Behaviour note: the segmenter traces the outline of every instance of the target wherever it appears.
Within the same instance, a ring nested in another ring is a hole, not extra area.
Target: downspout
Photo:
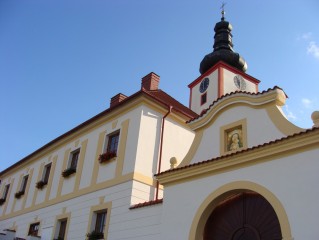
[[[164,131],[165,123],[165,119],[171,112],[173,107],[170,104],[168,112],[162,117],[161,128],[160,146],[159,149],[159,156],[158,169],[157,173],[158,175],[161,171],[162,152],[163,144]],[[156,187],[156,191],[155,200],[158,200],[159,186],[159,182],[157,179]]]

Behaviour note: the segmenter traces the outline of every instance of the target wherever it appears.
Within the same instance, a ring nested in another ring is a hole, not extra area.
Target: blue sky
[[[152,71],[161,76],[160,88],[188,106],[189,91],[187,85],[199,76],[199,64],[203,57],[212,50],[215,23],[220,20],[220,8],[222,1],[208,0],[193,1],[187,0],[134,0],[12,0],[0,0],[0,172],[60,135],[109,107],[110,98],[120,92],[128,96],[139,90],[141,78]],[[319,110],[319,13],[319,0],[264,1],[240,0],[242,1],[226,1],[226,18],[233,26],[233,35],[234,49],[244,57],[248,64],[248,73],[261,81],[258,89],[265,90],[276,85],[284,89],[289,98],[284,110],[291,121],[300,127],[309,128],[313,125],[310,116],[314,110]]]

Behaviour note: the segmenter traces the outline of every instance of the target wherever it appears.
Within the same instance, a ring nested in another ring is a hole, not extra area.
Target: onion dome
[[[244,73],[247,69],[247,64],[245,60],[238,53],[234,52],[233,47],[231,29],[232,31],[232,25],[227,21],[225,21],[224,14],[226,13],[222,9],[222,17],[220,22],[216,23],[214,30],[215,31],[214,42],[213,48],[214,48],[213,52],[206,55],[203,59],[200,64],[200,73],[203,74],[218,62],[222,61],[238,69]]]

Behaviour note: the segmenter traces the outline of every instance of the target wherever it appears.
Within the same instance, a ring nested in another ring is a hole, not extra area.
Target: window
[[[10,184],[9,184],[5,186],[4,191],[1,198],[0,199],[0,206],[4,204],[6,200],[9,190],[10,186]]]
[[[67,224],[67,219],[63,219],[59,220],[59,227],[58,238],[56,239],[64,239],[65,237],[66,230]]]
[[[76,169],[80,153],[80,149],[78,149],[70,153],[68,168],[66,169],[62,172],[62,176],[66,178],[70,176],[71,175],[76,172]]]
[[[28,177],[30,176],[27,175],[23,177],[22,183],[20,187],[20,192],[24,192],[23,193],[25,192],[28,180]]]
[[[28,177],[30,176],[27,175],[23,177],[22,182],[20,186],[20,187],[19,191],[15,193],[15,197],[19,199],[22,195],[24,195],[26,188],[28,180]]]
[[[49,179],[51,167],[52,163],[47,164],[44,168],[43,177],[42,179],[45,184],[47,184]]]
[[[36,183],[36,186],[38,189],[42,189],[45,185],[47,185],[49,179],[51,168],[52,163],[48,163],[50,164],[47,164],[44,168],[41,180]]]
[[[108,135],[108,141],[107,145],[106,152],[111,152],[115,153],[117,152],[119,137],[120,132],[119,131],[110,135]]]
[[[29,229],[28,236],[38,236],[38,234],[40,223],[38,222],[36,223],[34,223],[30,225]]]
[[[99,159],[97,160],[101,163],[104,163],[109,161],[113,159],[117,156],[117,151],[119,139],[120,132],[118,131],[116,132],[106,136],[106,140],[105,144],[104,151],[103,153],[99,155]]]
[[[64,213],[60,215],[56,216],[56,223],[54,227],[54,235],[53,240],[63,240],[67,238],[68,232],[69,222],[71,217],[71,213],[70,212],[68,213]]]
[[[107,237],[109,224],[110,220],[110,212],[112,207],[112,203],[110,202],[106,202],[104,203],[100,203],[96,206],[92,206],[90,211],[88,227],[89,231],[87,234],[87,238],[90,239],[108,239]]]
[[[78,161],[80,150],[80,149],[73,151],[70,156],[70,167],[68,168],[75,169],[76,169]]]
[[[207,101],[207,92],[202,95],[201,96],[201,105],[205,104]]]
[[[95,232],[100,233],[104,233],[104,230],[106,218],[107,211],[105,209],[104,211],[98,212],[96,214],[96,219],[95,228]]]
[[[9,191],[10,185],[11,184],[7,184],[5,187],[2,197],[2,200],[3,198],[5,202],[6,199]]]

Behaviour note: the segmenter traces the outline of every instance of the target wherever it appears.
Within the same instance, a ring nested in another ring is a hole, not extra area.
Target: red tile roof
[[[156,199],[158,200],[153,200],[142,203],[136,204],[131,206],[129,209],[133,209],[140,208],[148,206],[150,206],[163,203],[163,199]]]
[[[311,132],[316,132],[316,130],[319,134],[319,127],[313,127],[312,129],[308,129],[304,131],[290,135],[286,137],[272,141],[245,149],[236,152],[221,156],[217,157],[211,159],[198,162],[181,167],[179,167],[172,169],[167,170],[158,174],[153,175],[156,176],[160,176],[164,175],[168,173],[180,171],[189,168],[194,167],[196,166],[210,163],[214,161],[220,161],[231,156],[233,156],[246,153],[254,150],[260,148],[270,145],[279,143],[284,141],[295,137],[298,136],[304,135]]]
[[[146,93],[150,95],[155,99],[161,102],[163,102],[167,105],[174,107],[172,108],[183,114],[190,117],[191,118],[198,117],[198,114],[197,114],[187,107],[182,104],[172,97],[165,92],[161,90],[155,90],[151,91],[145,91]]]
[[[239,91],[228,93],[222,96],[215,100],[205,109],[204,108],[200,115],[191,119],[186,122],[189,123],[204,116],[213,106],[222,100],[230,96],[232,96],[239,93],[249,95],[261,95],[274,90],[278,89],[282,90],[283,89],[277,86],[272,87],[274,88],[270,88],[261,92],[254,93],[250,92],[243,91]]]

